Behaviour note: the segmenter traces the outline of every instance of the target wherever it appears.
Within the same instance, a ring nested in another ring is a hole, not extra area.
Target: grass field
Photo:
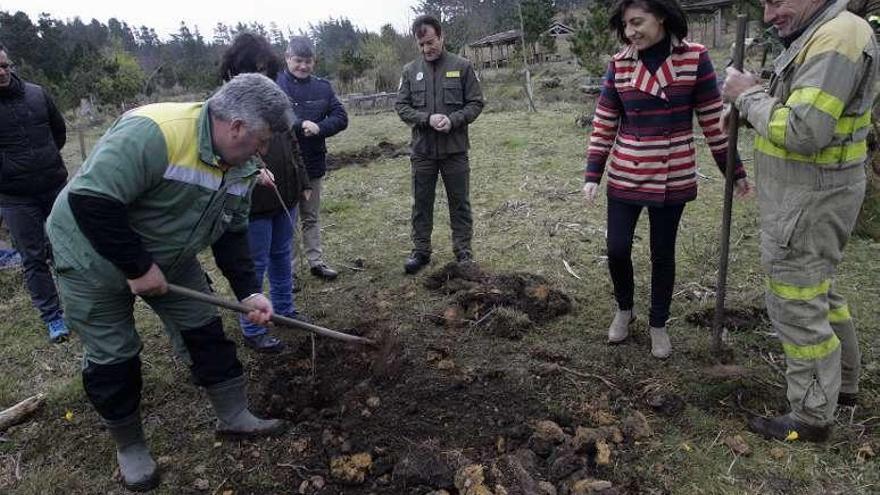
[[[140,306],[137,317],[144,341],[144,423],[154,453],[165,468],[164,483],[155,493],[428,493],[440,486],[400,485],[394,472],[376,468],[366,481],[352,486],[336,482],[329,472],[329,458],[347,452],[327,442],[327,430],[394,466],[410,446],[433,442],[438,450],[462,452],[473,462],[489,466],[504,451],[512,451],[527,444],[512,433],[520,421],[527,428],[550,418],[572,436],[577,427],[613,426],[637,412],[645,416],[654,434],[613,444],[610,463],[587,466],[590,477],[610,481],[612,488],[605,493],[766,494],[880,493],[880,462],[872,454],[880,451],[880,243],[853,238],[838,277],[838,289],[848,297],[858,329],[863,355],[861,406],[841,411],[832,441],[820,446],[765,441],[744,430],[748,413],[772,414],[786,410],[781,347],[763,316],[763,276],[758,263],[758,232],[754,199],[735,204],[727,306],[752,316],[748,329],[730,333],[737,363],[749,368],[747,376],[720,381],[706,376],[709,331],[692,323],[715,303],[711,295],[715,284],[723,180],[702,144],[700,197],[687,206],[680,231],[676,288],[669,325],[674,351],[664,363],[650,357],[646,317],[650,273],[646,220],[639,224],[633,256],[636,268],[636,310],[640,314],[634,337],[625,346],[607,347],[605,337],[613,305],[604,252],[605,200],[589,209],[580,196],[586,131],[575,126],[575,118],[590,108],[567,96],[547,104],[536,115],[517,110],[486,111],[471,129],[471,196],[475,219],[474,251],[481,268],[494,273],[525,272],[542,277],[573,300],[573,312],[532,329],[520,341],[482,333],[480,325],[438,325],[429,316],[443,314],[451,299],[423,286],[425,275],[405,276],[401,266],[409,249],[410,169],[406,156],[335,170],[325,181],[323,223],[326,258],[343,272],[336,283],[317,282],[299,267],[303,287],[296,304],[321,325],[348,330],[378,318],[396,333],[407,358],[400,385],[418,376],[424,386],[454,380],[452,375],[478,377],[445,391],[449,396],[425,396],[364,375],[342,384],[344,352],[318,340],[317,373],[321,382],[339,392],[321,411],[284,437],[266,442],[214,442],[211,417],[204,394],[189,383],[187,370],[175,357],[156,317]],[[42,326],[22,286],[22,273],[0,271],[0,408],[39,392],[47,394],[47,406],[30,422],[7,431],[0,446],[0,492],[25,495],[123,493],[114,477],[115,458],[108,438],[80,388],[81,349],[76,339],[57,347],[46,343]],[[383,141],[405,143],[409,133],[392,112],[353,117],[350,128],[331,142],[331,153],[352,153]],[[273,369],[308,356],[307,342],[293,331],[277,330],[295,348],[289,357],[265,359],[240,348],[261,412]],[[433,259],[427,273],[452,260],[444,195],[438,190]],[[351,397],[363,378],[370,393],[383,400],[371,415],[358,418],[360,429],[346,429]],[[551,460],[540,460],[530,476],[553,482],[565,492],[564,479],[555,479]],[[414,416],[381,413],[396,410],[396,400],[424,401]],[[738,435],[750,446],[750,455],[735,454],[725,441]],[[299,491],[303,481],[316,474],[328,482],[324,489]],[[551,361],[582,374],[544,374],[541,367]],[[432,363],[438,348],[455,364],[455,374]],[[445,417],[437,429],[422,431],[410,422]],[[226,314],[227,334],[241,343],[234,318]],[[749,135],[740,142],[744,157],[751,155]],[[490,383],[484,396],[475,393],[474,384]],[[597,374],[614,384],[613,388],[589,376]],[[363,262],[362,272],[347,268]]]

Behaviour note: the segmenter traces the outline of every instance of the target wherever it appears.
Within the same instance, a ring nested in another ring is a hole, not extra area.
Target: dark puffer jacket
[[[66,139],[66,127],[62,116],[49,96],[40,86],[25,82],[13,74],[9,86],[0,90],[0,194],[12,196],[28,196],[57,190],[66,182],[67,172],[59,151],[64,146]]]
[[[299,119],[311,121],[318,125],[320,131],[319,135],[308,137],[303,134],[301,127],[297,129],[297,136],[304,161],[310,178],[319,178],[324,176],[326,172],[326,148],[325,139],[334,135],[346,129],[348,125],[348,115],[343,105],[337,98],[329,81],[313,76],[303,79],[296,78],[290,71],[285,69],[279,74],[276,82],[285,92],[292,101],[294,110]]]

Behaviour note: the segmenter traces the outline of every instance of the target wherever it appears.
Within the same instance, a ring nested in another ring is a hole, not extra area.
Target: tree
[[[576,23],[575,32],[571,39],[571,51],[577,57],[578,63],[592,75],[603,75],[608,61],[617,48],[617,41],[609,28],[610,14],[608,7],[601,2],[595,2],[589,10],[586,19],[581,19]]]

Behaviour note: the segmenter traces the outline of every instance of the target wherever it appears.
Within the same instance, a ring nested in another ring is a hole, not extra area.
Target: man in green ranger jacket
[[[761,261],[769,277],[765,303],[772,323],[783,344],[787,365],[787,392],[791,413],[771,419],[753,418],[749,428],[773,439],[824,441],[830,434],[836,405],[855,405],[860,368],[860,350],[848,305],[835,288],[834,276],[855,223],[865,194],[867,145],[878,67],[878,49],[872,29],[865,20],[847,11],[847,0],[765,0],[763,20],[775,26],[787,49],[774,61],[774,72],[768,91],[752,76],[729,68],[723,94],[755,129],[756,181],[761,218]]]
[[[204,387],[218,419],[216,433],[240,438],[279,434],[285,428],[283,421],[257,419],[248,409],[243,372],[233,342],[225,338],[220,317],[212,306],[166,292],[168,282],[210,293],[210,283],[196,256],[210,245],[218,267],[229,280],[236,297],[254,310],[247,317],[256,324],[266,324],[273,313],[271,303],[263,296],[250,257],[246,234],[251,190],[259,173],[253,155],[265,152],[272,133],[284,131],[291,118],[288,99],[272,80],[258,74],[243,74],[231,80],[204,103],[169,103],[144,106],[126,113],[105,133],[78,173],[57,198],[47,223],[67,326],[77,333],[84,346],[83,387],[117,445],[117,459],[126,488],[142,492],[159,485],[158,471],[144,439],[140,415],[142,344],[133,321],[134,296],[139,296],[157,312],[176,349],[188,362],[195,383]]]
[[[454,253],[459,262],[472,261],[471,244],[473,226],[469,195],[468,125],[475,121],[483,109],[484,104],[479,81],[470,62],[445,50],[441,27],[437,19],[427,14],[416,18],[411,28],[423,58],[412,61],[404,67],[395,108],[401,119],[412,128],[412,184],[414,200],[412,212],[412,239],[415,247],[405,263],[405,273],[414,274],[430,262],[435,192],[438,173],[442,176],[448,199]]]

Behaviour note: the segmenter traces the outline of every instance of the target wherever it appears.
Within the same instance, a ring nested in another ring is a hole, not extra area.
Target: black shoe
[[[415,274],[430,262],[430,255],[420,252],[414,252],[405,260],[404,269],[406,274]]]
[[[473,256],[472,252],[468,250],[464,250],[456,254],[456,261],[459,263],[470,263],[474,262]]]
[[[244,341],[246,346],[260,353],[273,354],[277,354],[283,351],[285,347],[284,342],[268,333],[264,333],[256,336],[244,336]]]
[[[748,425],[750,430],[763,436],[769,439],[786,440],[790,441],[799,440],[813,442],[824,442],[829,438],[831,431],[831,426],[822,427],[805,424],[794,419],[789,415],[784,415],[778,417],[769,419],[760,417],[755,417],[749,420]]]
[[[327,280],[333,280],[338,277],[338,272],[332,269],[324,263],[319,264],[311,267],[310,271],[313,276]]]
[[[858,393],[852,393],[840,392],[838,396],[837,402],[838,406],[855,407],[858,403]]]

